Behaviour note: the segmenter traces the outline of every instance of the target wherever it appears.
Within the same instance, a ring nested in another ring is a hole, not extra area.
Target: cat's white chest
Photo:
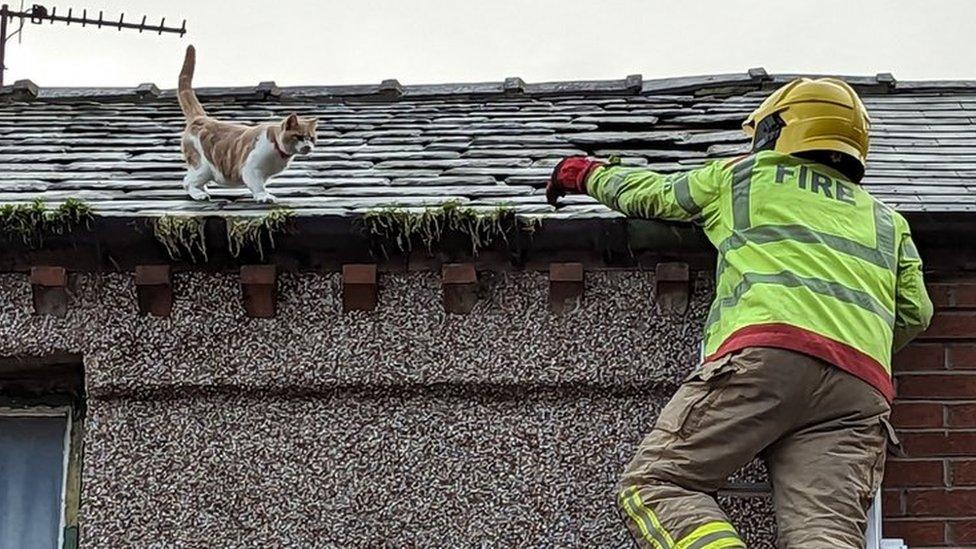
[[[264,176],[265,178],[270,177],[284,170],[288,165],[290,157],[283,158],[272,140],[264,133],[259,137],[252,150],[245,159],[241,172],[247,171]]]

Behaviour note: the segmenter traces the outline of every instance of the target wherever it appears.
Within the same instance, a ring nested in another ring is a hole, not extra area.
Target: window
[[[70,452],[71,414],[68,408],[38,408],[0,409],[0,549],[19,549],[23,548],[58,549],[64,546],[64,528],[67,470]]]
[[[85,407],[83,374],[80,358],[68,356],[47,359],[0,358],[0,549],[76,549],[78,545],[78,519],[82,430]]]

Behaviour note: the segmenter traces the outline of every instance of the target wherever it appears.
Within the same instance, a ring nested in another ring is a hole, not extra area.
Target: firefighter
[[[630,217],[698,222],[718,252],[715,298],[705,322],[702,361],[666,406],[622,475],[617,496],[621,514],[638,546],[660,549],[718,549],[746,546],[713,496],[732,474],[758,456],[765,461],[772,483],[780,548],[863,548],[867,509],[882,479],[887,443],[898,444],[888,419],[892,397],[891,355],[925,329],[933,313],[923,280],[922,265],[905,219],[859,186],[867,158],[869,117],[855,90],[839,79],[798,79],[775,91],[742,124],[753,143],[750,155],[671,175],[580,157],[565,158],[555,168],[546,192],[551,204],[567,193],[585,193]]]

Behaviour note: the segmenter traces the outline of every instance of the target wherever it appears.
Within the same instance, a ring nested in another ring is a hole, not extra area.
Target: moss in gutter
[[[275,245],[274,235],[284,230],[286,223],[293,215],[293,211],[287,208],[275,208],[263,216],[249,217],[231,217],[226,219],[226,226],[229,251],[234,257],[238,257],[245,247],[250,246],[257,250],[262,261],[265,252],[263,240],[266,235],[272,250]]]
[[[487,211],[463,207],[459,202],[448,202],[439,207],[424,209],[420,211],[410,211],[395,207],[377,209],[364,213],[363,220],[370,235],[384,242],[392,242],[401,252],[410,252],[417,241],[424,245],[428,253],[451,232],[462,234],[470,240],[473,255],[477,255],[479,251],[500,240],[507,242],[509,235],[521,232],[532,233],[538,225],[538,220],[519,218],[510,208],[503,206]]]
[[[185,259],[192,262],[196,262],[198,254],[206,262],[207,254],[205,239],[205,219],[200,217],[165,215],[151,221],[155,238],[163,245],[172,260]]]
[[[208,261],[205,230],[206,218],[198,216],[165,215],[152,221],[152,226],[155,237],[164,247],[172,260],[184,259],[191,262]],[[229,254],[238,258],[244,249],[251,247],[257,251],[263,261],[265,254],[265,237],[273,250],[275,244],[275,235],[282,232],[288,220],[294,213],[288,208],[276,208],[262,216],[230,216],[225,218]]]
[[[70,198],[56,208],[49,208],[40,200],[25,204],[6,204],[0,207],[0,236],[7,238],[18,238],[31,247],[41,246],[46,235],[64,235],[81,226],[89,228],[94,215],[90,206],[77,199]]]

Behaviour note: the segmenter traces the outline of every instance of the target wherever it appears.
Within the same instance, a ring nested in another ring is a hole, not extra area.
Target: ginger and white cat
[[[276,198],[265,189],[268,179],[284,170],[295,154],[309,154],[315,145],[317,120],[313,118],[300,118],[295,114],[291,114],[281,122],[250,126],[221,122],[208,116],[191,88],[195,64],[195,50],[192,45],[187,48],[178,86],[178,100],[186,119],[186,126],[182,138],[182,151],[189,168],[184,180],[184,188],[194,200],[209,200],[206,186],[210,181],[227,186],[247,186],[256,202],[267,203],[275,202]]]

